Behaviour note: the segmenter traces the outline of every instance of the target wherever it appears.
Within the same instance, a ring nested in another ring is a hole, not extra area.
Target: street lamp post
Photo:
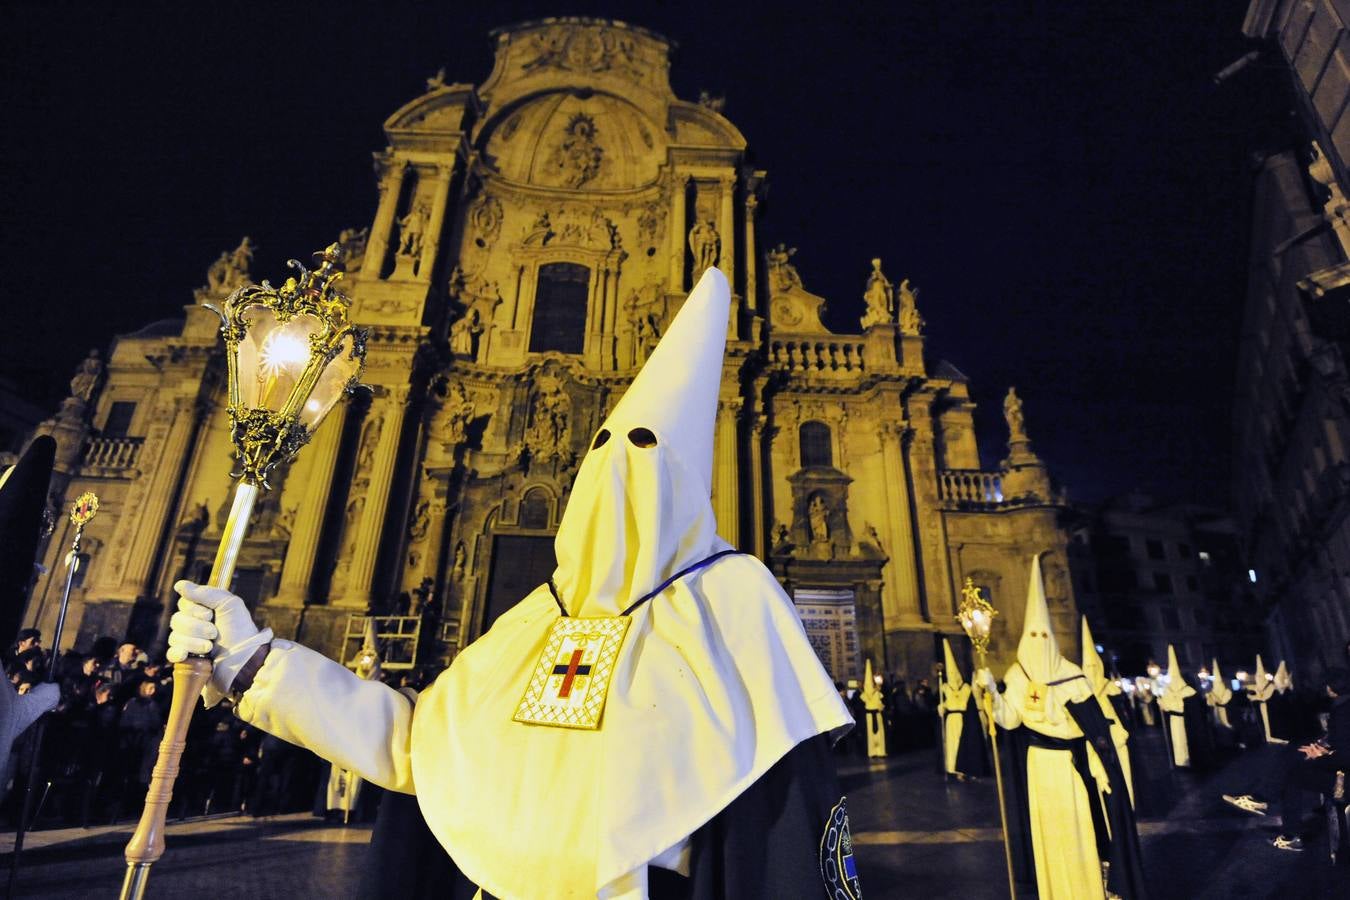
[[[209,579],[210,586],[229,589],[255,500],[268,486],[268,475],[278,466],[291,462],[342,396],[357,387],[365,358],[366,331],[349,321],[350,300],[335,288],[343,275],[337,243],[315,255],[320,267],[311,271],[293,259],[287,264],[299,273],[275,289],[266,281],[234,290],[220,309],[207,305],[221,317],[228,376],[228,412],[237,465],[233,476],[239,479]],[[171,706],[140,822],[125,850],[127,868],[120,900],[142,900],[151,865],[164,853],[164,824],[196,700],[211,677],[212,665],[208,657],[193,656],[175,665]]]
[[[978,668],[986,668],[987,649],[994,619],[998,614],[989,601],[985,599],[971,577],[967,577],[962,588],[962,600],[958,610],[957,618],[971,641],[977,654]],[[982,704],[987,720],[995,772],[1010,899],[1017,897],[1012,861],[1000,758],[997,740],[997,726],[995,721],[992,695],[985,689],[982,693]]]

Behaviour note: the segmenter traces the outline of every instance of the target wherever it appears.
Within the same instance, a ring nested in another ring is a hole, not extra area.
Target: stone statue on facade
[[[423,541],[427,536],[430,525],[430,501],[423,500],[416,506],[408,532],[410,540],[415,543]]]
[[[525,433],[525,447],[536,460],[562,459],[566,461],[569,457],[571,401],[563,390],[559,380],[552,376],[540,378],[534,403],[531,422]]]
[[[474,354],[478,336],[485,330],[481,321],[481,317],[477,308],[470,308],[467,313],[453,323],[450,330],[450,349],[455,355],[473,358]]]
[[[272,536],[276,539],[282,541],[290,541],[298,509],[297,505],[287,508],[283,509],[274,522],[272,529]]]
[[[223,296],[250,281],[250,269],[255,250],[250,238],[245,236],[233,251],[222,252],[221,256],[207,269],[207,286],[196,292],[198,298]]]
[[[1004,400],[1003,405],[1004,416],[1008,426],[1010,435],[1010,442],[1026,441],[1028,439],[1025,430],[1022,402],[1015,392],[1015,387],[1010,387]]]
[[[557,171],[565,185],[572,188],[580,188],[599,174],[604,154],[603,148],[596,141],[597,131],[593,118],[583,113],[576,113],[565,126],[563,136],[550,158],[550,164]]]
[[[894,321],[894,302],[892,285],[881,270],[881,258],[875,258],[871,260],[872,268],[864,295],[866,310],[860,321],[863,330],[878,324],[888,324]]]
[[[99,351],[95,348],[90,350],[88,355],[79,365],[70,383],[71,396],[85,404],[92,400],[104,368],[103,362]]]
[[[823,496],[815,493],[810,499],[808,505],[808,525],[812,543],[821,543],[828,542],[830,537],[828,521],[829,508]]]
[[[776,292],[785,292],[801,285],[801,279],[795,267],[790,262],[790,258],[797,252],[797,248],[789,248],[784,244],[780,243],[776,248],[767,252],[766,258],[771,287]]]
[[[369,227],[358,229],[347,228],[340,231],[337,241],[341,251],[344,269],[349,272],[357,271],[362,267],[368,241]]]
[[[435,75],[425,80],[427,92],[437,90],[446,86],[446,76],[447,72],[445,67],[440,67]]]
[[[899,311],[898,320],[902,334],[915,335],[920,334],[924,322],[917,308],[917,302],[918,288],[911,288],[909,279],[903,279],[899,287]]]
[[[456,382],[447,391],[442,410],[443,425],[441,435],[446,442],[453,444],[460,444],[467,440],[467,428],[476,416],[475,405],[468,396],[462,383]]]
[[[452,576],[456,581],[462,580],[465,574],[466,562],[466,553],[463,541],[458,541],[454,549],[452,564]]]
[[[710,91],[704,90],[699,91],[698,104],[720,114],[725,108],[726,99],[725,96],[713,96]]]
[[[363,473],[369,470],[373,464],[383,427],[383,416],[377,416],[370,421],[365,426],[357,457],[356,468],[357,473]]]
[[[401,257],[418,258],[422,255],[423,237],[429,215],[429,211],[423,203],[415,202],[408,213],[396,220],[399,228],[399,241],[397,255]]]
[[[706,270],[716,265],[719,257],[720,236],[713,223],[709,218],[697,222],[691,229],[688,236],[688,242],[693,255],[694,263],[693,277],[696,281]]]

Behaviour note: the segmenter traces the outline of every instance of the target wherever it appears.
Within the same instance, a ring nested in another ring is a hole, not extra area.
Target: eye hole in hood
[[[592,450],[597,449],[605,444],[610,437],[610,432],[606,429],[602,429],[597,434],[591,447]]]
[[[628,439],[636,447],[646,449],[657,445],[657,438],[653,432],[646,428],[641,427],[632,429],[628,433]]]

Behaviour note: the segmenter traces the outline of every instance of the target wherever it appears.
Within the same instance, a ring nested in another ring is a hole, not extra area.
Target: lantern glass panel
[[[310,337],[322,331],[323,323],[316,317],[305,314],[295,316],[285,323],[280,322],[271,309],[259,305],[244,312],[248,332],[245,340],[241,342],[238,362],[241,400],[246,407],[281,411],[310,361],[311,351]]]
[[[336,356],[320,374],[313,390],[299,412],[301,424],[312,434],[335,404],[340,400],[345,389],[353,377],[359,374],[361,360],[352,357],[353,337],[349,334],[343,338]]]

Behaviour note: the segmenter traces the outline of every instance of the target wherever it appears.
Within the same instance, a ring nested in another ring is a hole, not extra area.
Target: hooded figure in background
[[[1103,713],[1109,722],[1112,739],[1123,774],[1133,803],[1132,768],[1130,758],[1129,733],[1125,725],[1120,706],[1116,702],[1116,698],[1122,698],[1122,691],[1115,681],[1106,677],[1104,663],[1097,650],[1085,615],[1081,618],[1082,670]],[[1089,752],[1096,752],[1089,747]]]
[[[364,782],[358,773],[330,764],[326,798],[326,811],[340,813],[344,824],[351,822],[353,810],[358,810],[357,821],[364,821],[367,817],[361,813],[370,808],[369,804],[361,805],[365,795],[369,793],[362,790]],[[375,632],[374,617],[367,617],[362,646],[355,659],[354,670],[358,677],[368,681],[381,679],[382,664]]]
[[[20,629],[35,572],[35,562],[42,536],[55,451],[55,440],[43,434],[34,439],[16,463],[0,474],[0,648],[11,648]],[[52,647],[52,653],[58,652],[60,648]]]
[[[886,748],[885,699],[874,677],[870,657],[865,664],[865,673],[861,696],[865,712],[867,754],[869,758],[884,758],[887,754]]]
[[[860,894],[845,806],[834,777],[826,736],[854,723],[806,637],[793,603],[764,565],[718,538],[710,498],[714,425],[729,311],[729,287],[720,270],[708,269],[635,380],[597,432],[578,470],[555,542],[558,565],[552,578],[506,612],[413,703],[387,686],[365,681],[320,654],[256,631],[237,597],[187,584],[170,640],[176,654],[209,650],[228,669],[212,688],[235,690],[236,660],[265,642],[271,649],[238,700],[239,716],[392,790],[414,795],[434,842],[414,825],[392,834],[382,807],[374,838],[383,895],[521,898],[740,898],[801,896],[803,891],[853,899]],[[215,607],[219,636],[202,619],[201,606]]]
[[[1274,690],[1267,700],[1267,705],[1271,735],[1286,742],[1300,742],[1306,739],[1311,739],[1320,733],[1320,729],[1314,729],[1315,734],[1309,734],[1309,715],[1305,715],[1303,705],[1294,689],[1293,682],[1285,661],[1281,660],[1270,683]]]
[[[1210,691],[1206,694],[1206,701],[1212,710],[1215,722],[1221,727],[1228,730],[1232,729],[1228,714],[1228,706],[1233,699],[1233,691],[1222,675],[1216,657],[1212,662],[1212,679]]]
[[[1174,646],[1168,645],[1168,683],[1158,702],[1164,717],[1164,733],[1169,749],[1172,765],[1176,768],[1200,768],[1208,763],[1213,742],[1209,732],[1204,700],[1199,691],[1188,679],[1179,662]]]
[[[1264,667],[1262,658],[1259,653],[1256,658],[1256,665],[1252,685],[1248,686],[1247,693],[1250,701],[1257,710],[1263,738],[1267,744],[1288,744],[1288,739],[1275,733],[1276,729],[1273,725],[1270,704],[1277,692],[1273,680]],[[1279,719],[1278,713],[1274,718]]]
[[[944,772],[963,780],[968,777],[981,777],[988,774],[989,767],[986,754],[985,732],[980,713],[975,702],[971,685],[965,683],[948,639],[943,639],[945,667],[944,680],[941,686],[941,699],[938,708],[943,730]]]
[[[1103,897],[1106,889],[1128,900],[1147,896],[1129,788],[1116,754],[1110,726],[1082,670],[1061,656],[1051,625],[1038,557],[1032,559],[1024,625],[1015,663],[1005,674],[1005,693],[999,694],[992,674],[986,668],[977,673],[976,684],[993,696],[995,722],[1008,733],[1000,744],[1006,749],[1010,836],[1019,883],[1033,881],[1040,900],[1074,900]],[[1110,862],[1105,878],[1102,864]]]

